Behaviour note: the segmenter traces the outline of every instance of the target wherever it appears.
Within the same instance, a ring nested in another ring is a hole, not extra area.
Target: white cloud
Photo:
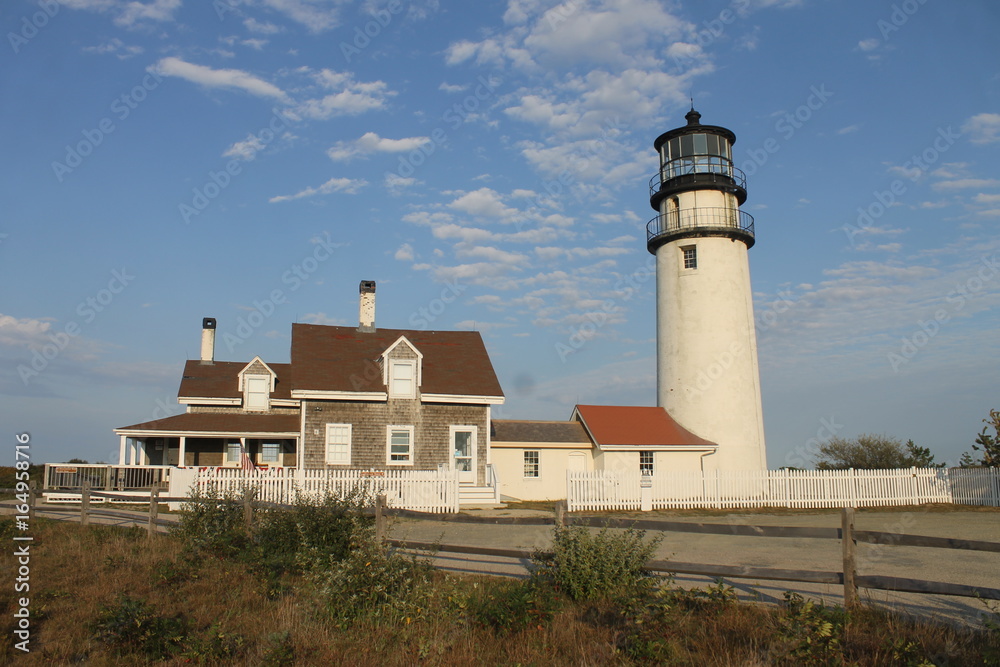
[[[248,31],[259,34],[276,34],[284,31],[281,27],[269,22],[261,22],[251,17],[244,20],[244,25]]]
[[[485,187],[474,191],[465,193],[448,204],[448,208],[479,217],[502,218],[510,218],[518,214],[517,210],[503,204],[501,196],[496,191]]]
[[[985,144],[994,143],[1000,141],[1000,114],[996,113],[980,113],[970,118],[962,127],[962,131],[970,135],[970,142],[977,144]]]
[[[974,202],[981,204],[1000,204],[1000,194],[990,194],[978,193],[973,199]]]
[[[236,142],[229,147],[222,155],[225,157],[236,157],[248,161],[252,161],[258,152],[262,150],[265,146],[264,142],[251,132],[245,140]]]
[[[137,1],[127,2],[115,20],[116,24],[126,27],[131,27],[140,22],[147,21],[167,22],[173,20],[173,14],[182,4],[181,0],[155,0],[145,4]]]
[[[363,187],[368,185],[367,181],[360,179],[338,178],[334,177],[316,188],[309,187],[293,195],[286,195],[276,196],[269,199],[269,203],[275,203],[335,193],[355,194]]]
[[[226,88],[242,90],[256,96],[273,98],[283,102],[290,101],[289,97],[278,87],[261,79],[241,70],[233,69],[213,69],[205,66],[189,63],[175,57],[169,57],[161,59],[149,69],[160,75],[178,77],[209,88]]]
[[[1000,180],[996,179],[985,179],[965,178],[963,179],[958,179],[941,181],[933,184],[933,189],[938,190],[952,190],[976,188],[985,188],[1000,187]]]
[[[406,188],[412,187],[418,183],[417,179],[413,177],[403,177],[390,172],[385,174],[384,183],[387,190],[393,195],[398,195]]]
[[[339,12],[339,5],[344,4],[339,0],[333,3],[325,2],[318,2],[307,0],[262,0],[264,5],[282,14],[305,27],[309,32],[316,33],[324,32],[340,25]]]
[[[408,243],[404,243],[395,251],[394,258],[401,261],[413,261],[415,256],[412,246]]]
[[[857,45],[860,50],[864,52],[868,52],[873,50],[877,48],[880,44],[880,40],[876,38],[871,38],[859,41],[858,45]]]
[[[447,93],[458,93],[463,91],[467,89],[467,85],[454,85],[442,82],[439,86],[439,90],[443,91]]]
[[[400,152],[408,152],[420,148],[431,141],[429,137],[411,137],[399,139],[393,139],[383,138],[373,132],[368,132],[358,139],[353,141],[339,141],[326,152],[329,158],[335,161],[347,161],[357,156],[365,155],[375,152],[395,153]]]
[[[388,97],[395,95],[383,81],[363,82],[355,81],[352,74],[324,69],[314,75],[315,81],[324,89],[336,91],[321,97],[307,100],[300,105],[299,112],[304,116],[315,119],[328,119],[334,117],[348,115],[356,115],[372,110],[384,108]]]
[[[837,130],[837,135],[843,135],[852,133],[856,132],[860,129],[860,125],[855,124]]]
[[[83,52],[103,55],[106,54],[114,54],[119,60],[124,60],[140,54],[145,51],[141,46],[124,44],[119,38],[112,38],[112,39],[98,46],[84,47]]]

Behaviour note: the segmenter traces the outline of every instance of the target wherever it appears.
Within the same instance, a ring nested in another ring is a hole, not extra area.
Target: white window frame
[[[540,450],[523,450],[523,462],[524,466],[523,475],[524,479],[540,479]],[[533,466],[534,471],[534,475],[529,475],[529,466]],[[530,455],[533,455],[534,461],[529,461]]]
[[[270,407],[271,378],[266,375],[244,375],[244,409],[248,411],[268,411]],[[253,380],[265,382],[265,392],[251,392],[250,386]],[[251,407],[251,396],[256,394],[263,397],[263,407]]]
[[[639,451],[639,469],[641,475],[653,475],[655,471],[655,452],[650,450],[648,451]],[[644,462],[644,457],[648,457],[648,463]],[[648,473],[644,472],[648,466],[649,471]]]
[[[241,442],[238,440],[234,441],[226,440],[225,442],[223,456],[223,467],[241,467],[241,452],[240,448]],[[236,456],[234,460],[230,460],[229,456],[230,448],[235,447]]]
[[[681,265],[683,270],[691,271],[692,270],[697,270],[698,266],[697,245],[681,246]],[[691,252],[690,263],[689,267],[689,261],[688,252]]]
[[[259,465],[271,467],[277,467],[282,465],[283,461],[283,446],[282,442],[275,440],[261,440],[260,445],[259,452],[257,456]],[[265,452],[273,446],[277,446],[276,458],[272,461],[265,460]]]
[[[413,466],[415,457],[414,436],[414,426],[410,425],[390,425],[386,427],[386,464],[389,466]],[[392,460],[392,436],[394,432],[406,432],[408,435],[408,447],[407,460]]]
[[[327,423],[325,428],[324,457],[325,463],[329,465],[335,465],[350,466],[352,459],[353,429],[353,425],[348,423]],[[346,460],[331,460],[330,449],[331,444],[340,446],[346,444]],[[346,428],[346,443],[342,442],[337,442],[331,443],[331,430],[335,428]]]
[[[417,374],[417,364],[416,360],[406,359],[400,360],[388,359],[389,369],[388,396],[394,398],[416,398]],[[405,392],[396,391],[396,368],[404,366],[410,368],[409,390]]]

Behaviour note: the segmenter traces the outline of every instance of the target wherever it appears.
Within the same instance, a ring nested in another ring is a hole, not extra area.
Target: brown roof
[[[491,441],[496,442],[527,442],[550,443],[578,443],[590,446],[592,443],[581,422],[575,421],[538,421],[516,420],[491,420]]]
[[[421,393],[502,397],[503,393],[479,332],[469,331],[429,331],[382,329],[369,333],[359,332],[355,327],[293,324],[291,350],[292,390],[375,392],[387,391],[376,359],[401,336],[405,336],[423,356]]]
[[[714,446],[716,444],[697,436],[681,426],[661,407],[615,406],[599,406],[577,405],[576,411],[599,446],[627,446],[641,447],[672,446]]]
[[[185,413],[162,419],[121,427],[115,431],[128,430],[138,430],[172,432],[217,432],[238,435],[242,433],[296,433],[300,431],[300,418],[298,414],[256,414],[222,413]]]
[[[243,398],[239,389],[238,373],[250,362],[223,362],[217,361],[210,364],[205,364],[198,360],[187,360],[178,393],[178,398]],[[290,377],[290,363],[268,363],[267,365],[276,373],[275,391],[270,396],[274,399],[289,399],[291,386]]]

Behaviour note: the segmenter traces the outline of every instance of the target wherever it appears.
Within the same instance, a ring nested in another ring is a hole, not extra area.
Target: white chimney
[[[201,347],[201,364],[214,364],[215,331],[216,327],[216,320],[213,318],[203,318],[203,325]]]
[[[375,293],[376,285],[375,281],[361,281],[359,287],[360,291],[359,314],[359,331],[364,332],[375,332]]]

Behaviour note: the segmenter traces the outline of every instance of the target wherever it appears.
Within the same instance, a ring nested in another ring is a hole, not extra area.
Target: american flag
[[[241,461],[241,469],[242,469],[248,472],[257,472],[258,470],[244,446],[242,442],[240,443]]]

